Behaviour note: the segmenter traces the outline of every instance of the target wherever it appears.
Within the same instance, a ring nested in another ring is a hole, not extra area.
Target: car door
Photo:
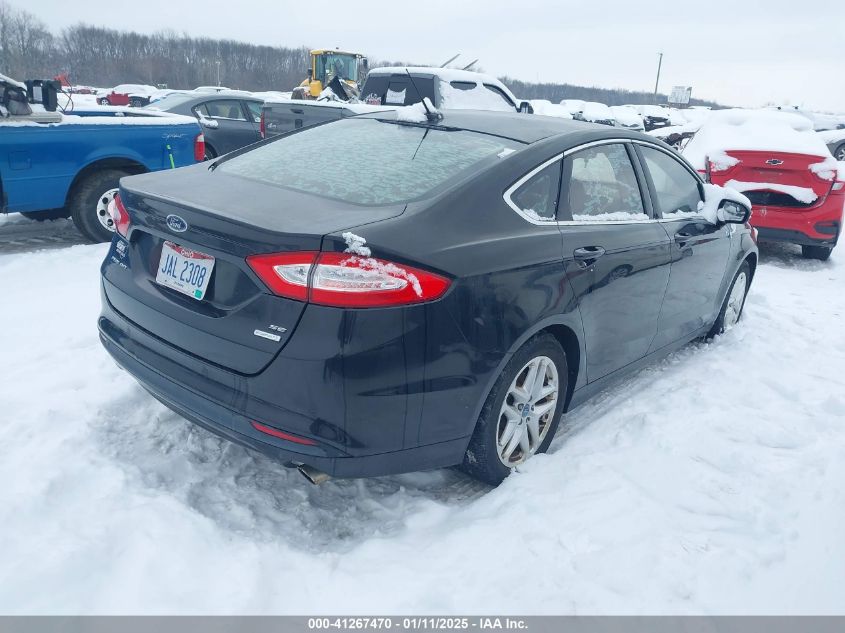
[[[253,135],[250,143],[261,140],[260,129],[260,124],[263,102],[261,101],[243,100],[242,104],[249,117],[253,127]]]
[[[226,98],[222,99],[211,99],[195,106],[195,112],[203,117],[216,123],[216,127],[203,126],[203,132],[206,137],[206,141],[218,156],[240,148],[255,141],[255,134],[253,124],[247,117],[239,99]]]
[[[565,265],[572,288],[577,298],[585,336],[587,380],[592,382],[644,357],[647,353],[656,334],[659,314],[669,276],[669,242],[666,232],[653,216],[650,197],[642,179],[640,167],[629,144],[621,141],[602,141],[571,150],[565,156],[558,218],[563,238]]]
[[[692,337],[712,324],[720,305],[718,294],[725,274],[730,251],[731,225],[717,226],[707,221],[698,211],[703,198],[702,182],[696,173],[671,151],[654,145],[639,143],[635,145],[641,159],[648,184],[661,225],[669,235],[672,261],[669,280],[658,323],[658,333],[652,345],[655,350],[682,339]]]

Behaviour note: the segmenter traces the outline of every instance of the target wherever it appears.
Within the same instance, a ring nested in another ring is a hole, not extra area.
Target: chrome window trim
[[[655,143],[642,139],[611,138],[592,141],[571,148],[548,159],[525,174],[506,190],[503,195],[504,202],[515,212],[527,222],[536,226],[588,226],[611,225],[634,225],[652,223],[665,223],[705,219],[702,215],[687,216],[682,218],[650,218],[645,220],[583,221],[567,220],[563,221],[553,220],[537,220],[529,216],[513,202],[511,197],[514,192],[535,175],[553,163],[562,160],[572,154],[594,146],[622,143],[633,143],[649,147],[663,152],[677,161],[700,182],[703,182],[699,174],[693,170],[682,161],[678,161],[672,150],[668,150]]]

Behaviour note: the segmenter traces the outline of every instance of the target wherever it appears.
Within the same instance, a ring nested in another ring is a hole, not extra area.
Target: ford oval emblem
[[[172,231],[181,233],[186,231],[188,227],[187,223],[184,219],[179,216],[174,214],[167,215],[166,221],[167,225]]]

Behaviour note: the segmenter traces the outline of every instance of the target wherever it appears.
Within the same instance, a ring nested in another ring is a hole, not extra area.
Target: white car
[[[621,106],[611,106],[610,109],[616,121],[618,127],[622,127],[628,129],[640,131],[644,131],[644,124],[642,115],[637,112],[637,110],[630,106],[623,105]]]
[[[585,102],[582,113],[583,120],[589,122],[611,126],[616,126],[616,120],[609,106],[605,104],[596,102]]]
[[[575,99],[564,99],[559,102],[559,105],[564,107],[574,119],[583,120],[583,112],[586,101]]]

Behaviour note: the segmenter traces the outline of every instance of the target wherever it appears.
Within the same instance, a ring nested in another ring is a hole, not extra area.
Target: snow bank
[[[811,121],[799,115],[775,111],[734,109],[712,112],[685,148],[683,154],[697,170],[705,170],[707,157],[719,166],[728,167],[736,164],[736,160],[725,153],[730,150],[777,151],[811,155],[826,158],[830,156],[830,152],[818,134],[813,131]]]

